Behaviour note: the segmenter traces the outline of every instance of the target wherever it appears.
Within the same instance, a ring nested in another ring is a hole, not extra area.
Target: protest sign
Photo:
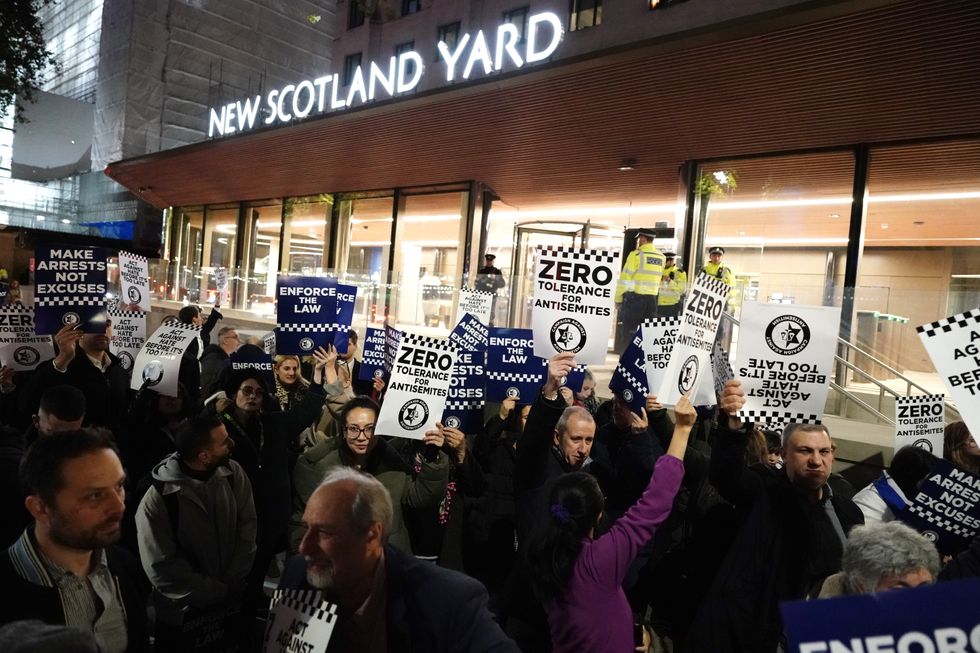
[[[86,333],[104,333],[106,320],[107,264],[105,250],[99,247],[48,245],[38,245],[35,250],[35,330],[38,335],[53,335],[65,326],[77,326]]]
[[[748,302],[743,306],[737,366],[747,402],[738,415],[748,421],[764,423],[800,423],[819,424],[826,401],[840,321],[840,308]]]
[[[271,355],[276,355],[276,340],[275,331],[265,333],[261,338],[262,342],[262,348],[265,353]]]
[[[532,305],[532,329],[534,336],[534,354],[547,360],[559,353],[570,351],[574,353],[578,364],[601,364],[605,362],[613,318],[614,294],[619,275],[619,253],[585,249],[546,246],[537,248],[534,294]]]
[[[362,348],[362,358],[359,373],[359,380],[369,380],[385,377],[385,332],[384,328],[367,327]]]
[[[920,447],[938,456],[942,455],[944,446],[945,412],[944,395],[922,395],[903,397],[898,397],[896,401],[896,436],[894,451],[909,445]]]
[[[448,395],[453,367],[457,352],[456,346],[446,340],[405,332],[400,341],[391,377],[377,422],[376,432],[382,435],[418,439],[422,439],[426,431],[435,427],[436,422],[441,420]]]
[[[456,428],[468,434],[478,433],[482,430],[486,390],[485,361],[485,349],[471,349],[458,352],[452,372],[451,382],[444,412],[441,421],[447,427]],[[479,322],[473,315],[467,315],[471,317]]]
[[[110,352],[118,357],[121,368],[128,371],[132,369],[136,358],[146,340],[146,314],[140,311],[125,311],[116,309],[107,311],[112,324],[112,332],[110,342]]]
[[[714,384],[713,388],[714,392],[713,401],[709,404],[703,405],[714,405],[722,393],[726,383],[735,378],[728,352],[724,351],[716,339],[712,352],[711,360]]]
[[[980,579],[970,579],[871,594],[828,599],[787,602],[780,605],[790,653],[946,653],[980,651],[980,614],[975,601],[980,594]]]
[[[11,368],[16,371],[27,371],[34,370],[41,363],[55,357],[54,347],[50,336],[31,336],[19,341],[4,344],[0,345],[0,364]]]
[[[895,513],[897,517],[933,541],[942,555],[954,555],[967,547],[980,528],[980,478],[956,467],[947,461],[940,459],[926,478],[921,481],[914,496],[908,497],[910,504],[907,510]]]
[[[145,313],[151,311],[148,272],[148,262],[145,257],[120,250],[118,257],[118,265],[120,281],[121,303],[132,311],[139,310]]]
[[[702,273],[697,276],[686,300],[679,331],[674,342],[667,368],[656,394],[660,403],[665,406],[674,406],[680,397],[696,389],[704,373],[710,369],[710,359],[716,333],[724,312],[730,287],[721,280]]]
[[[336,292],[337,288],[336,280],[326,277],[290,276],[281,275],[278,279],[277,290],[277,312],[276,345],[278,354],[307,355],[319,347],[326,347],[334,342],[334,328],[337,312]]]
[[[244,345],[229,356],[230,368],[233,372],[246,369],[254,369],[260,371],[268,392],[274,393],[276,388],[273,361],[272,357],[262,349],[256,346]]]
[[[228,280],[227,269],[223,267],[214,268],[214,273],[216,289],[216,297],[215,304],[219,306],[226,306],[228,303]]]
[[[149,387],[163,396],[178,397],[178,383],[181,358],[189,345],[199,334],[201,327],[172,321],[168,321],[162,324],[145,343],[139,352],[134,363],[130,389],[137,390]]]
[[[385,344],[384,357],[384,368],[386,376],[390,378],[399,347],[402,336],[402,332],[396,328],[386,323],[384,326]]]
[[[0,305],[0,344],[12,343],[36,337],[34,322],[34,309],[20,304]]]
[[[640,328],[642,336],[642,347],[644,355],[644,368],[646,376],[646,387],[659,389],[663,382],[675,340],[679,331],[681,322],[679,317],[661,317],[651,320],[644,320]]]
[[[337,619],[337,606],[326,601],[319,590],[304,590],[278,589],[273,592],[264,638],[263,653],[286,653],[326,651]]]
[[[643,328],[641,325],[636,331],[633,338],[622,354],[609,383],[609,388],[619,395],[629,406],[631,411],[639,416],[643,416],[643,409],[646,404],[646,397],[648,393],[644,364],[645,356],[643,349]]]
[[[357,291],[357,286],[337,283],[336,291],[337,313],[335,323],[335,329],[333,343],[338,353],[343,354],[348,353],[349,333],[353,320]]]
[[[471,314],[465,314],[458,324],[449,335],[448,339],[461,350],[476,351],[485,351],[487,346],[488,334],[488,328],[475,316]]]
[[[921,340],[937,371],[943,379],[948,394],[952,399],[975,440],[980,444],[980,403],[976,400],[980,392],[980,307],[916,328]]]
[[[495,293],[486,291],[466,288],[461,288],[459,292],[459,298],[455,318],[457,325],[467,313],[472,315],[485,325],[489,325]]]
[[[547,361],[533,354],[534,346],[532,332],[528,329],[490,328],[487,355],[487,401],[501,402],[506,398],[516,398],[519,404],[530,404],[534,402],[547,374],[545,366]]]
[[[183,653],[236,653],[241,635],[240,631],[244,622],[240,609],[236,607],[218,605],[210,608],[191,608],[179,614],[179,623],[171,623],[158,620],[154,634],[154,650],[165,651],[179,651]]]

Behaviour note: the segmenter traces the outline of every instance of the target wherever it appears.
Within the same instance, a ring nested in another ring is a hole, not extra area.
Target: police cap
[[[718,246],[714,246],[709,249],[709,254],[719,254],[724,255],[726,250],[722,247]]]

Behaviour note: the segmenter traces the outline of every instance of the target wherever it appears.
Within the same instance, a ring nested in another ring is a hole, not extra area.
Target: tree
[[[42,81],[42,75],[47,67],[57,68],[57,62],[53,54],[46,48],[42,26],[38,18],[38,11],[55,0],[3,0],[0,4],[0,58],[0,113],[6,112],[10,105],[16,103],[19,97],[22,102],[33,102],[35,90]],[[19,123],[23,119],[23,108],[19,104],[16,108],[16,119]]]

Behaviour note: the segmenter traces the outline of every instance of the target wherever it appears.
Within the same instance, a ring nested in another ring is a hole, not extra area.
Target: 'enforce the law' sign
[[[107,317],[105,299],[107,288],[107,262],[104,249],[95,247],[73,247],[53,245],[39,245],[35,250],[35,326],[37,335],[53,335],[65,326],[79,327],[84,333],[104,333]]]
[[[393,365],[393,370],[378,419],[376,431],[380,435],[402,437],[412,439],[422,439],[426,431],[432,429],[443,414],[449,390],[457,348],[446,340],[410,333],[403,333]]]
[[[326,277],[280,276],[277,285],[277,319],[276,338],[278,354],[305,355],[311,354],[315,349],[333,344],[334,330],[337,314],[337,304],[336,300],[337,284],[335,279]]]
[[[559,353],[572,351],[578,364],[600,364],[605,362],[609,335],[613,318],[614,294],[619,275],[619,253],[549,246],[537,248],[534,299],[532,305],[532,329],[534,336],[534,354],[547,360]]]

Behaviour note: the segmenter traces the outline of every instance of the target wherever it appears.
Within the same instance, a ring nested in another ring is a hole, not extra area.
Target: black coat
[[[230,357],[221,347],[215,344],[205,346],[200,359],[200,396],[202,400],[207,398],[222,389],[223,375],[226,369],[230,368]]]
[[[773,653],[782,637],[782,624],[778,609],[778,602],[803,598],[826,577],[839,571],[843,546],[822,504],[814,504],[792,486],[784,470],[775,470],[763,465],[745,466],[744,455],[749,435],[747,428],[737,432],[721,427],[718,431],[710,463],[710,480],[723,497],[735,506],[740,526],[731,547],[693,624],[687,644],[687,651],[701,653]],[[848,498],[834,494],[830,501],[845,533],[864,521],[860,509]]]

